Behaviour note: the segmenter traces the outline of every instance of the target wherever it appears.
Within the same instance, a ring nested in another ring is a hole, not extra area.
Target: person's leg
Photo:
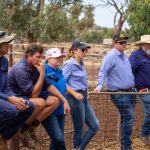
[[[140,98],[141,96],[142,105],[143,103],[144,113],[144,119],[143,123],[142,128],[141,136],[145,138],[149,138],[148,137],[150,133],[150,95],[141,95]]]
[[[86,100],[85,103],[85,122],[89,128],[88,130],[84,135],[80,145],[81,150],[84,150],[86,146],[95,134],[99,129],[100,127],[99,122],[96,117],[95,113],[92,108],[88,100]]]
[[[116,106],[120,114],[121,121],[120,126],[121,146],[121,150],[130,150],[131,148],[131,138],[130,140],[131,136],[132,130],[134,118],[134,113],[135,103],[134,103],[136,100],[134,96],[130,95],[112,95],[111,97],[113,102]]]
[[[0,100],[0,115],[1,113],[0,118],[0,134],[6,139],[10,139],[17,131],[25,122],[29,116],[33,113],[34,109],[34,105],[30,102],[29,104],[29,108],[22,112],[19,112],[16,107],[12,104],[6,101]]]
[[[51,139],[51,143],[50,148],[52,150],[66,150],[65,146],[64,137],[64,116],[59,117],[54,114],[51,115],[44,120],[43,119],[42,124],[46,130]]]
[[[57,97],[53,96],[48,96],[45,103],[45,107],[43,111],[42,111],[38,117],[38,120],[41,122],[42,121],[52,114],[52,113],[59,105],[59,99]]]
[[[72,96],[73,95],[68,95],[68,97],[67,97],[71,110],[71,114],[73,122],[74,130],[73,140],[74,148],[76,148],[80,147],[80,146],[82,139],[83,128],[85,123],[85,110],[84,101],[79,101]]]

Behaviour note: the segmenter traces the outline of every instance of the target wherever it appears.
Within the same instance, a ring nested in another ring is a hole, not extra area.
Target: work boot
[[[150,142],[148,137],[141,137],[142,142],[146,145],[149,146],[150,146]]]
[[[37,136],[36,132],[37,134],[36,130],[38,126],[32,125],[31,125],[29,129],[29,134],[30,136],[35,142],[42,143],[42,139],[38,136]]]
[[[29,148],[36,149],[35,144],[33,140],[30,136],[29,134],[29,130],[27,129],[21,129],[20,131],[20,135],[19,133],[20,140],[23,145],[24,146]]]
[[[7,150],[7,143],[5,139],[0,135],[0,150]]]

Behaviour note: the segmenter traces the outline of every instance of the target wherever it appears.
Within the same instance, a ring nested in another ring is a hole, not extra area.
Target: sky
[[[96,7],[94,13],[95,24],[100,26],[103,27],[113,27],[113,19],[115,11],[116,10],[112,7],[106,7],[98,6],[100,7]],[[99,4],[100,0],[83,0],[84,4],[94,4],[92,5],[97,6]],[[128,27],[127,23],[125,23],[123,28],[127,28]]]

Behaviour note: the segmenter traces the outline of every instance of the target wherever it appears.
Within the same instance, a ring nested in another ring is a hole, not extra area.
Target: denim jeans
[[[19,112],[15,105],[14,105],[9,102],[2,99],[0,99],[0,133],[4,138],[8,140],[9,139],[14,135],[21,126],[23,126],[23,125],[28,118],[33,112],[35,108],[36,107],[32,104],[34,103],[29,102],[28,107],[29,105],[29,108],[22,112]]]
[[[134,112],[136,101],[136,97],[132,95],[111,95],[112,102],[114,103],[117,108],[119,112],[121,121],[120,124],[120,134],[121,146],[121,150],[130,150],[131,148],[131,138],[130,140],[131,136],[132,130],[134,118]]]
[[[144,137],[148,137],[150,133],[150,95],[149,94],[147,95],[141,95],[140,97],[143,105],[144,111],[144,122],[143,123],[141,136]]]
[[[89,102],[86,97],[87,96],[84,96],[84,100],[82,101],[77,100],[76,98],[69,94],[67,98],[71,109],[71,113],[74,127],[74,133],[73,140],[74,148],[76,148],[80,147],[81,150],[84,150],[86,146],[95,134],[99,129],[100,128],[99,123],[93,110]],[[85,122],[89,128],[85,133],[83,136],[83,130]]]
[[[51,115],[46,119],[43,121],[42,120],[42,124],[46,130],[51,139],[51,141],[50,150],[66,150],[64,138],[64,128],[65,116],[63,115],[58,116],[54,114]]]

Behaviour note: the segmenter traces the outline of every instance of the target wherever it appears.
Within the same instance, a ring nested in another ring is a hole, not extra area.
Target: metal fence
[[[97,93],[89,92],[89,100],[93,108],[100,123],[101,128],[87,146],[86,150],[118,150],[120,149],[119,142],[119,127],[120,121],[119,114],[116,108],[113,104],[110,97],[110,94],[114,94],[115,93],[105,92]],[[136,110],[135,108],[136,115],[134,123],[132,138],[133,144],[133,149],[136,150],[149,150],[150,148],[145,146],[141,141],[140,138],[140,134],[143,117],[143,111],[139,96],[141,94],[149,94],[147,93],[142,93],[134,92],[136,93],[131,93],[135,95],[136,95],[137,99]],[[96,81],[99,70],[101,59],[102,58],[98,55],[88,55],[85,59],[85,63],[88,74],[89,88],[91,92],[96,86]],[[73,129],[72,122],[70,114],[69,116],[66,116],[65,129],[65,143],[66,141],[67,150],[71,150],[72,148],[72,143]],[[48,150],[49,148],[50,139],[49,138],[42,126],[39,126],[37,130],[37,134],[43,139],[43,144],[39,145],[41,144],[36,143],[36,149],[39,150]],[[16,142],[18,141],[18,137],[16,136],[14,140],[10,145],[11,149],[14,150],[20,149],[21,150],[29,150],[29,149],[22,146],[20,142]],[[11,54],[7,57],[11,60],[13,59],[12,64],[17,62],[22,56],[23,58],[23,53],[9,53]],[[128,93],[118,93],[121,94],[130,94]],[[86,125],[84,130],[88,129],[87,128]]]

